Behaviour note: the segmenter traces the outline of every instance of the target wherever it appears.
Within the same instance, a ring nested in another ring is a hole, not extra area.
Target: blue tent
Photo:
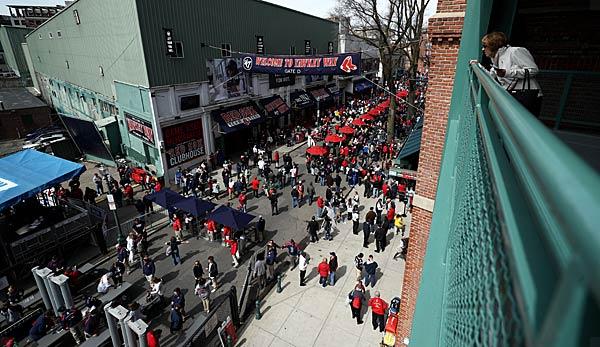
[[[225,206],[221,206],[211,213],[207,218],[236,230],[240,230],[247,226],[256,216],[239,211],[230,207]]]
[[[17,203],[26,198],[31,197],[44,190],[80,175],[86,170],[83,165],[69,161],[31,149],[28,149],[0,159],[0,211]]]
[[[168,209],[172,208],[175,203],[185,198],[179,194],[167,188],[164,188],[157,192],[152,193],[145,196],[144,199],[149,200],[163,207]]]
[[[180,200],[173,204],[173,206],[181,210],[189,213],[196,217],[203,216],[208,212],[212,211],[216,205],[215,203],[192,197],[191,197]]]

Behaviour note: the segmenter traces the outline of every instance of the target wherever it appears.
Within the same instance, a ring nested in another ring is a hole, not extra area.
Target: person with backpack
[[[378,263],[374,261],[373,256],[369,255],[367,262],[364,265],[365,275],[364,284],[366,288],[370,283],[372,287],[374,287],[374,286],[376,282],[376,270],[378,267]]]
[[[362,279],[363,261],[364,255],[363,253],[359,253],[356,257],[355,255],[354,263],[356,271],[356,274],[357,280],[361,280]]]
[[[60,321],[61,325],[64,330],[69,330],[74,339],[77,345],[82,342],[82,333],[79,324],[83,318],[80,310],[79,310],[74,306],[68,310],[64,307],[59,308],[60,317]]]
[[[283,248],[287,248],[288,253],[291,259],[291,263],[292,265],[290,269],[290,271],[294,270],[297,265],[298,261],[298,256],[300,251],[298,246],[295,241],[292,238],[291,240],[283,245]]]
[[[210,285],[206,278],[200,278],[196,285],[195,290],[195,294],[201,299],[205,313],[209,314],[210,310]]]
[[[355,317],[357,321],[357,325],[364,323],[361,319],[361,314],[362,304],[365,299],[364,292],[358,289],[353,289],[349,294],[348,298],[351,309],[353,320]]]

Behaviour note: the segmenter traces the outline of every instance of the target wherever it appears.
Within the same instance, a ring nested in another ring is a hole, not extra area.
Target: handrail
[[[596,216],[591,210],[600,211],[600,176],[540,122],[533,117],[522,117],[528,111],[511,96],[477,63],[470,66],[489,98],[498,114],[491,118],[498,128],[506,150],[518,169],[516,172],[524,183],[525,194],[538,202],[536,212],[543,226],[548,226],[547,235],[550,240],[558,234],[566,240],[579,258],[585,268],[585,275],[597,298],[600,298],[600,273],[594,269],[600,269],[600,257],[598,253],[600,246],[600,233]]]

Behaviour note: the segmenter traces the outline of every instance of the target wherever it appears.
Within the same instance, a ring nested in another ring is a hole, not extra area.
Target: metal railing
[[[463,100],[453,100],[455,115],[450,118],[434,212],[413,322],[410,344],[418,346],[587,346],[593,344],[600,318],[600,229],[595,217],[600,209],[600,176],[493,80],[479,65],[474,64],[465,74],[469,83],[455,84],[454,92]]]

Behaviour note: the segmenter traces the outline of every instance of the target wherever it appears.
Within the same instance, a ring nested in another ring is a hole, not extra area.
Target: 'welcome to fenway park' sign
[[[360,53],[340,53],[342,54],[326,55],[300,56],[261,56],[249,54],[242,57],[242,63],[243,70],[247,72],[271,74],[317,75],[361,75],[360,58]]]

